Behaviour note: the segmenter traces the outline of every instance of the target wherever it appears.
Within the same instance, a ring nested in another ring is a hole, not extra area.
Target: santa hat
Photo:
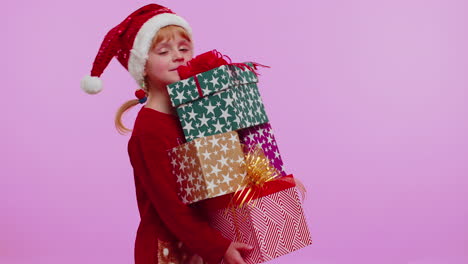
[[[187,21],[173,12],[169,9],[156,4],[149,4],[137,10],[130,15],[118,25],[108,32],[103,41],[94,62],[90,75],[84,77],[81,81],[81,88],[86,92],[90,94],[96,94],[102,90],[102,80],[99,78],[113,57],[117,57],[118,61],[127,69],[140,86],[144,80],[144,72],[149,50],[151,46],[154,37],[161,28],[170,25],[176,25],[185,29],[189,35],[193,34]]]

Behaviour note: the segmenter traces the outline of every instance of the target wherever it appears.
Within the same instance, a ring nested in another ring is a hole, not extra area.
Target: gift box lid
[[[210,95],[236,85],[253,83],[257,83],[258,81],[257,75],[246,67],[242,69],[234,65],[222,65],[222,66],[197,74],[196,75],[174,83],[168,85],[167,88],[173,106],[175,107]],[[256,67],[250,62],[244,62],[250,67]]]

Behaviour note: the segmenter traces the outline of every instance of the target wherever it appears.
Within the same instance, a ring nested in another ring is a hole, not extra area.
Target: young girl
[[[190,26],[185,20],[168,9],[157,4],[150,4],[135,11],[106,35],[94,62],[91,74],[82,80],[81,87],[90,94],[98,93],[102,88],[102,83],[99,78],[114,55],[130,73],[141,87],[136,93],[137,99],[131,100],[121,106],[117,113],[115,122],[119,132],[123,133],[131,131],[122,124],[121,119],[122,114],[135,105],[146,103],[138,113],[128,145],[130,161],[133,168],[137,200],[141,221],[137,231],[135,245],[135,264],[172,263],[203,263],[198,255],[207,263],[219,263],[222,259],[227,263],[231,264],[245,263],[240,253],[247,253],[252,247],[243,243],[232,242],[210,227],[194,209],[181,203],[176,193],[176,179],[172,174],[168,156],[166,151],[184,142],[184,136],[178,119],[172,106],[165,85],[181,80],[176,69],[191,59],[193,55],[193,46]]]

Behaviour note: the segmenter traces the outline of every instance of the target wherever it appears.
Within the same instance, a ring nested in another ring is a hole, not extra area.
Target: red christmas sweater
[[[176,192],[176,179],[172,172],[169,158],[166,151],[185,141],[183,133],[178,117],[148,108],[142,107],[136,119],[132,135],[128,144],[128,152],[133,169],[138,207],[141,219],[136,235],[135,246],[135,264],[176,263],[182,262],[181,258],[185,258],[194,253],[199,255],[208,263],[218,263],[224,255],[231,241],[223,237],[220,233],[209,226],[201,214],[197,213],[196,209],[182,203]]]

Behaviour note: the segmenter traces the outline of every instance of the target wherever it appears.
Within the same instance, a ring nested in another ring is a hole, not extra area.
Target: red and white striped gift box
[[[218,230],[227,238],[232,240],[248,244],[255,247],[244,259],[248,264],[261,263],[300,249],[312,244],[311,236],[306,222],[301,203],[295,187],[293,186],[280,191],[269,194],[252,201],[253,206],[246,206],[239,208],[225,208],[207,212],[211,226]]]

